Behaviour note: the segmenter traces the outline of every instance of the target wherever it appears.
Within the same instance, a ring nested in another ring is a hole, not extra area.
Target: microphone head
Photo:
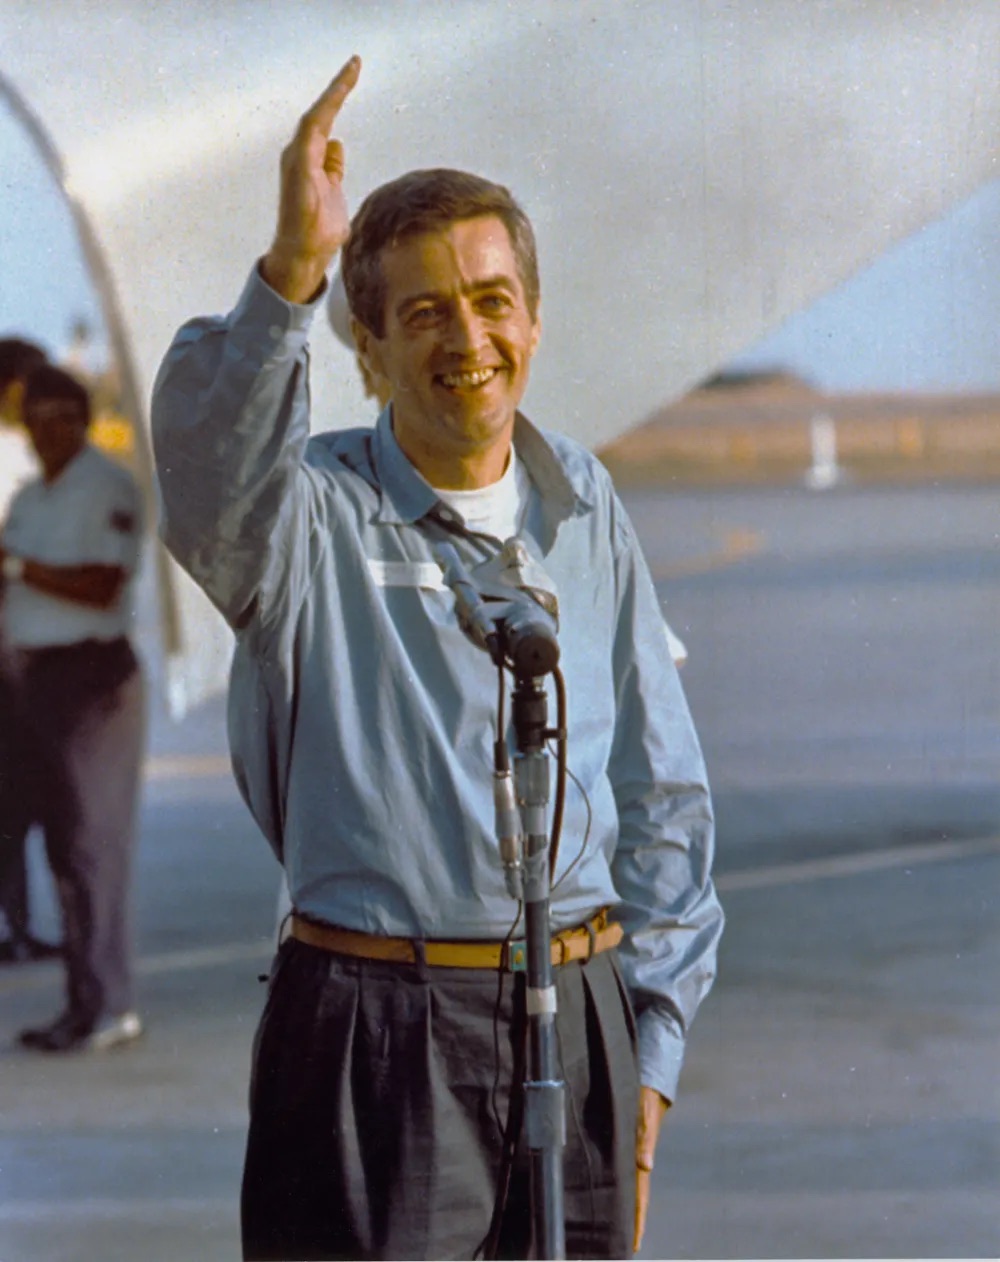
[[[550,673],[558,664],[560,652],[553,622],[542,609],[523,599],[511,605],[503,620],[503,645],[517,677],[538,677]]]

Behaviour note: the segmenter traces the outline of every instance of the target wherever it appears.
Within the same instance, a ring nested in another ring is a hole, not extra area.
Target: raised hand
[[[350,219],[343,190],[344,152],[341,141],[329,137],[342,105],[357,82],[361,67],[360,57],[354,56],[346,63],[319,98],[302,117],[291,140],[282,153],[278,222],[273,242],[262,263],[262,274],[267,282],[290,302],[307,302],[319,288],[332,259],[348,236]]]

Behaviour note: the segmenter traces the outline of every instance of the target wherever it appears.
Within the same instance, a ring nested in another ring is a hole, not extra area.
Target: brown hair
[[[15,337],[0,339],[0,394],[12,382],[22,379],[35,368],[47,362],[46,352],[34,343]]]
[[[341,270],[351,313],[377,337],[384,337],[386,288],[380,260],[382,250],[410,237],[444,228],[452,223],[485,216],[497,216],[507,229],[531,316],[536,316],[540,293],[536,245],[530,220],[506,188],[471,173],[443,168],[412,171],[374,190],[362,203],[352,220],[350,235],[342,254]]]

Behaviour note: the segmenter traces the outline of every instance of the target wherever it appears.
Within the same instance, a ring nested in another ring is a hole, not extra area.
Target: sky
[[[940,221],[897,244],[874,264],[787,321],[780,330],[739,357],[731,366],[740,370],[787,366],[827,392],[872,390],[946,392],[1000,391],[1000,358],[997,333],[1000,310],[1000,181],[991,182]]]
[[[99,302],[88,276],[71,215],[56,184],[24,132],[0,104],[0,313],[0,336],[19,335],[41,343],[50,355],[59,356],[68,344],[74,320],[84,319],[94,328],[98,344],[103,348],[105,341]]]
[[[945,217],[897,245],[868,268],[793,317],[779,330],[727,366],[739,370],[780,368],[796,372],[824,391],[1000,391],[1000,356],[997,352],[997,317],[1000,307],[1000,183],[996,180]],[[70,215],[48,173],[20,129],[0,106],[0,335],[19,334],[39,341],[56,356],[67,347],[73,322],[84,318],[95,331],[94,355],[99,362],[105,342],[99,304],[85,268]]]

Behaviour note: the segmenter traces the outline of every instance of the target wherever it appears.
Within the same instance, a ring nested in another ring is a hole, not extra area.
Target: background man
[[[42,469],[42,477],[24,486],[15,498],[0,542],[0,564],[7,584],[2,608],[3,636],[11,649],[20,704],[18,712],[19,794],[43,829],[63,925],[67,989],[66,1009],[50,1026],[21,1032],[23,1046],[49,1052],[104,1048],[131,1041],[142,1031],[132,996],[129,877],[145,725],[143,680],[129,638],[129,581],[137,568],[142,530],[140,491],[129,473],[87,444],[90,403],[85,389],[64,371],[45,365],[26,378],[22,415]]]
[[[6,923],[7,936],[0,941],[0,963],[23,963],[57,954],[59,949],[30,933],[30,910],[26,847],[31,821],[24,809],[23,787],[18,784],[15,697],[5,646],[0,639],[0,820],[4,831],[0,832],[0,910]],[[25,376],[46,362],[46,353],[37,345],[20,338],[0,338],[0,527],[5,519],[11,500],[21,484],[38,476],[38,463],[20,415]],[[0,579],[0,599],[2,603],[2,583]]]
[[[257,1034],[243,1195],[246,1258],[470,1257],[488,1234],[519,1025],[504,943],[519,931],[520,909],[507,894],[495,836],[491,788],[497,681],[487,656],[464,635],[433,558],[436,541],[449,540],[471,570],[497,556],[504,539],[516,533],[559,593],[561,665],[569,686],[569,759],[579,790],[569,795],[552,902],[561,1065],[569,1098],[565,1177],[569,1256],[624,1257],[641,1235],[657,1129],[677,1084],[686,1029],[711,982],[722,916],[711,884],[712,816],[701,755],[667,644],[654,590],[629,524],[601,465],[570,439],[538,432],[517,411],[540,335],[537,265],[530,223],[504,188],[459,171],[413,172],[373,192],[350,223],[342,188],[343,148],[328,133],[361,65],[352,58],[302,121],[284,156],[275,240],[227,320],[196,320],[178,333],[154,389],[153,424],[168,545],[238,633],[230,695],[230,739],[238,782],[285,867],[295,910]],[[358,354],[392,399],[374,428],[309,437],[306,338],[339,247]],[[525,1257],[530,1247],[527,1174],[522,1143],[494,1243],[502,1256]]]

